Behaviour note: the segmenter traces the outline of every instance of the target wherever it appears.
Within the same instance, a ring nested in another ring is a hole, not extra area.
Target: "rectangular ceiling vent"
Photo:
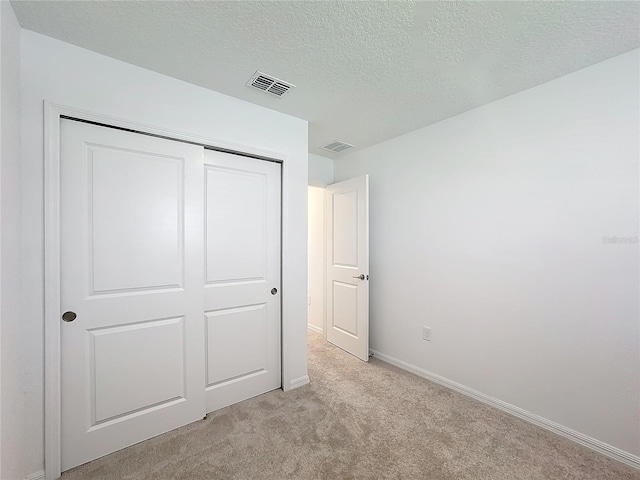
[[[283,81],[258,71],[256,71],[246,85],[263,91],[280,97],[293,88],[295,88],[295,85]]]
[[[341,141],[336,140],[326,145],[321,147],[321,148],[338,153],[353,147],[355,146]]]

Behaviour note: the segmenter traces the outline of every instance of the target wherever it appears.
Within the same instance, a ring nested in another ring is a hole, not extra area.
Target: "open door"
[[[326,338],[330,342],[364,361],[368,361],[369,347],[369,219],[368,197],[369,195],[368,174],[328,186],[326,190],[327,248],[327,309]]]

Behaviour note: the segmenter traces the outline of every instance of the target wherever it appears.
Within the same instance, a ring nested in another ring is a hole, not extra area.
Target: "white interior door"
[[[205,268],[204,311],[206,331],[206,405],[209,412],[277,388],[281,387],[281,358],[280,354],[281,324],[280,261],[281,229],[281,165],[277,163],[206,150],[205,155]]]
[[[369,241],[368,176],[364,175],[328,186],[326,190],[327,248],[327,321],[326,338],[330,342],[363,360],[368,362],[369,344]]]
[[[67,120],[62,120],[61,128],[61,303],[63,323],[61,327],[61,383],[62,471],[199,419],[205,416],[203,312],[203,147]]]

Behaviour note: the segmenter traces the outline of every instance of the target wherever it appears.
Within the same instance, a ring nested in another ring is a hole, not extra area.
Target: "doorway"
[[[324,188],[309,186],[308,191],[309,195],[308,208],[309,229],[308,234],[308,328],[321,333],[326,340],[364,361],[368,361],[369,354],[369,179],[367,175],[331,184]]]
[[[325,258],[326,247],[325,230],[325,187],[308,186],[308,294],[307,298],[308,308],[308,328],[324,335],[326,297],[325,296]]]

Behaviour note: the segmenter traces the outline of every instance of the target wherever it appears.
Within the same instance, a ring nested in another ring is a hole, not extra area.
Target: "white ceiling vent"
[[[248,86],[253,87],[280,97],[296,86],[294,85],[283,81],[258,71],[256,71],[249,81],[245,84]]]
[[[320,147],[323,149],[335,152],[337,153],[354,147],[354,145],[346,143],[341,141],[335,140],[327,145]]]

